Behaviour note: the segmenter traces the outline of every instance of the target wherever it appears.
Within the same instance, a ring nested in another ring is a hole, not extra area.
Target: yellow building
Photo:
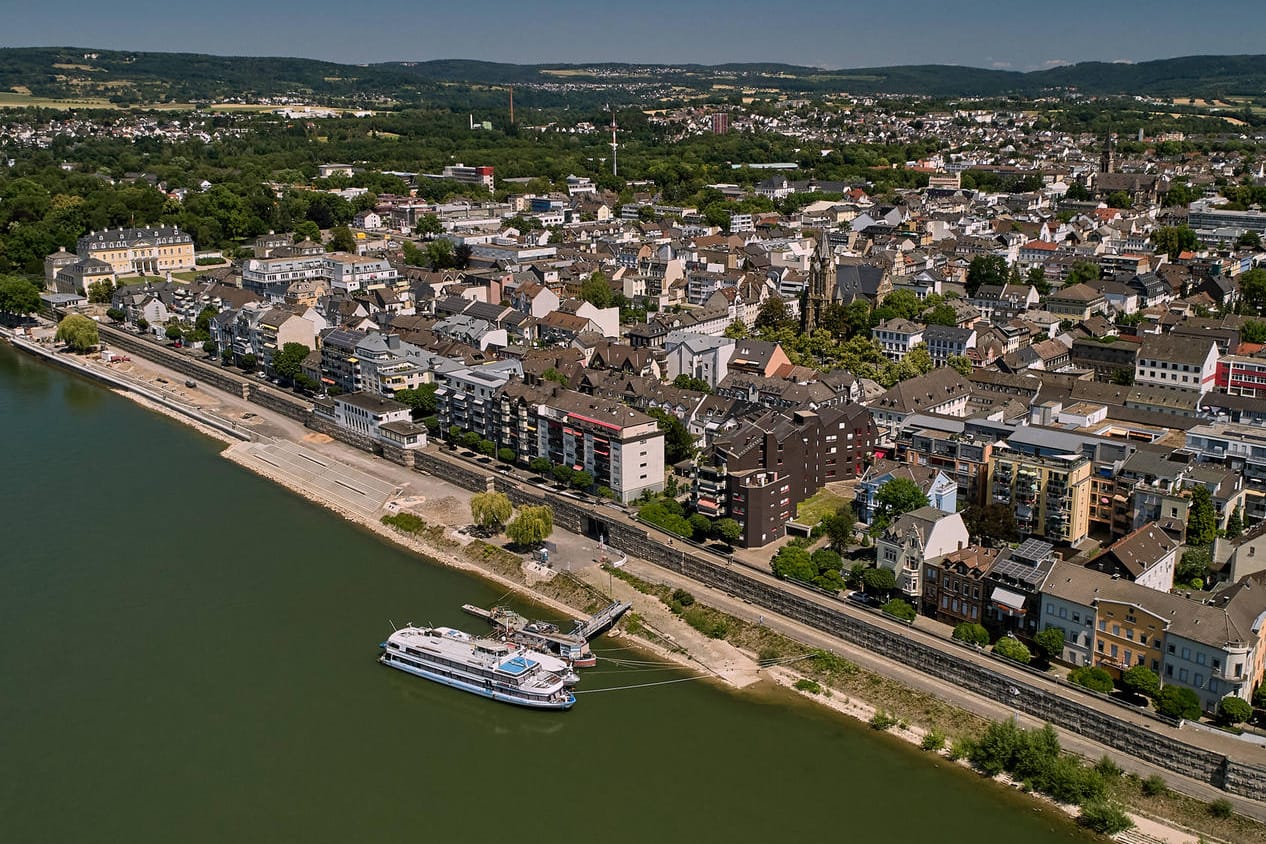
[[[1100,599],[1097,603],[1094,663],[1119,676],[1122,671],[1141,664],[1160,675],[1161,670],[1162,646],[1168,620],[1135,604],[1122,601]]]
[[[194,244],[191,236],[175,227],[157,227],[153,228],[109,229],[80,237],[77,243],[77,254],[82,259],[94,259],[110,264],[116,275],[143,275],[160,276],[170,272],[188,271],[195,268]]]
[[[1004,444],[998,444],[990,457],[988,487],[993,501],[1011,505],[1014,510],[1017,524],[1023,534],[1042,537],[1052,542],[1076,545],[1088,536],[1091,493],[1091,462],[1083,456],[1075,454],[1036,456],[1022,453]]]

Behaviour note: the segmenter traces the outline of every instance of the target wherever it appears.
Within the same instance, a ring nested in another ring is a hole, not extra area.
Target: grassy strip
[[[1109,784],[1109,792],[1114,799],[1144,814],[1170,820],[1199,833],[1239,844],[1266,844],[1266,825],[1241,815],[1217,816],[1218,809],[1212,804],[1163,788],[1157,790],[1156,785],[1131,774],[1115,778]]]
[[[432,525],[414,514],[403,512],[381,516],[381,522],[404,533],[416,536],[436,547],[447,549],[455,548],[459,544],[445,536],[445,527],[441,525]]]
[[[737,619],[718,610],[696,603],[689,593],[646,581],[622,569],[613,569],[611,573],[642,593],[658,598],[695,629],[711,637],[724,639],[739,648],[755,654],[763,664],[802,656],[806,658],[790,663],[787,667],[827,689],[860,698],[896,716],[899,720],[921,724],[957,738],[976,738],[983,733],[988,724],[986,720],[951,705],[931,695],[906,687],[898,682],[866,670],[833,653],[822,650],[807,651],[805,646],[764,626]]]

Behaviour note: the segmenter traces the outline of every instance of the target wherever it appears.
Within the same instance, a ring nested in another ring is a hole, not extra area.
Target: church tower
[[[1105,134],[1103,149],[1101,156],[1101,163],[1100,172],[1105,174],[1116,173],[1116,168],[1115,151],[1116,141],[1115,136],[1110,134]]]
[[[834,285],[833,273],[835,268],[826,230],[819,230],[816,251],[810,266],[805,298],[802,308],[802,324],[805,335],[811,335],[819,325],[824,312],[830,301],[829,291]]]

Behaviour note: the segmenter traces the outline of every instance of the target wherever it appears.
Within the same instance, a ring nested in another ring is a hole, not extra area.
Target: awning
[[[995,587],[991,596],[991,601],[1001,609],[1016,614],[1024,614],[1025,595],[1000,587]]]

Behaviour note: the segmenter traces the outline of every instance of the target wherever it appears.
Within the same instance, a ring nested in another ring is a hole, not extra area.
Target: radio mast
[[[617,157],[618,153],[617,130],[613,107],[608,104],[611,118],[610,126],[611,132],[611,138],[610,145],[612,149],[612,168],[613,175],[618,176],[618,168]]]

